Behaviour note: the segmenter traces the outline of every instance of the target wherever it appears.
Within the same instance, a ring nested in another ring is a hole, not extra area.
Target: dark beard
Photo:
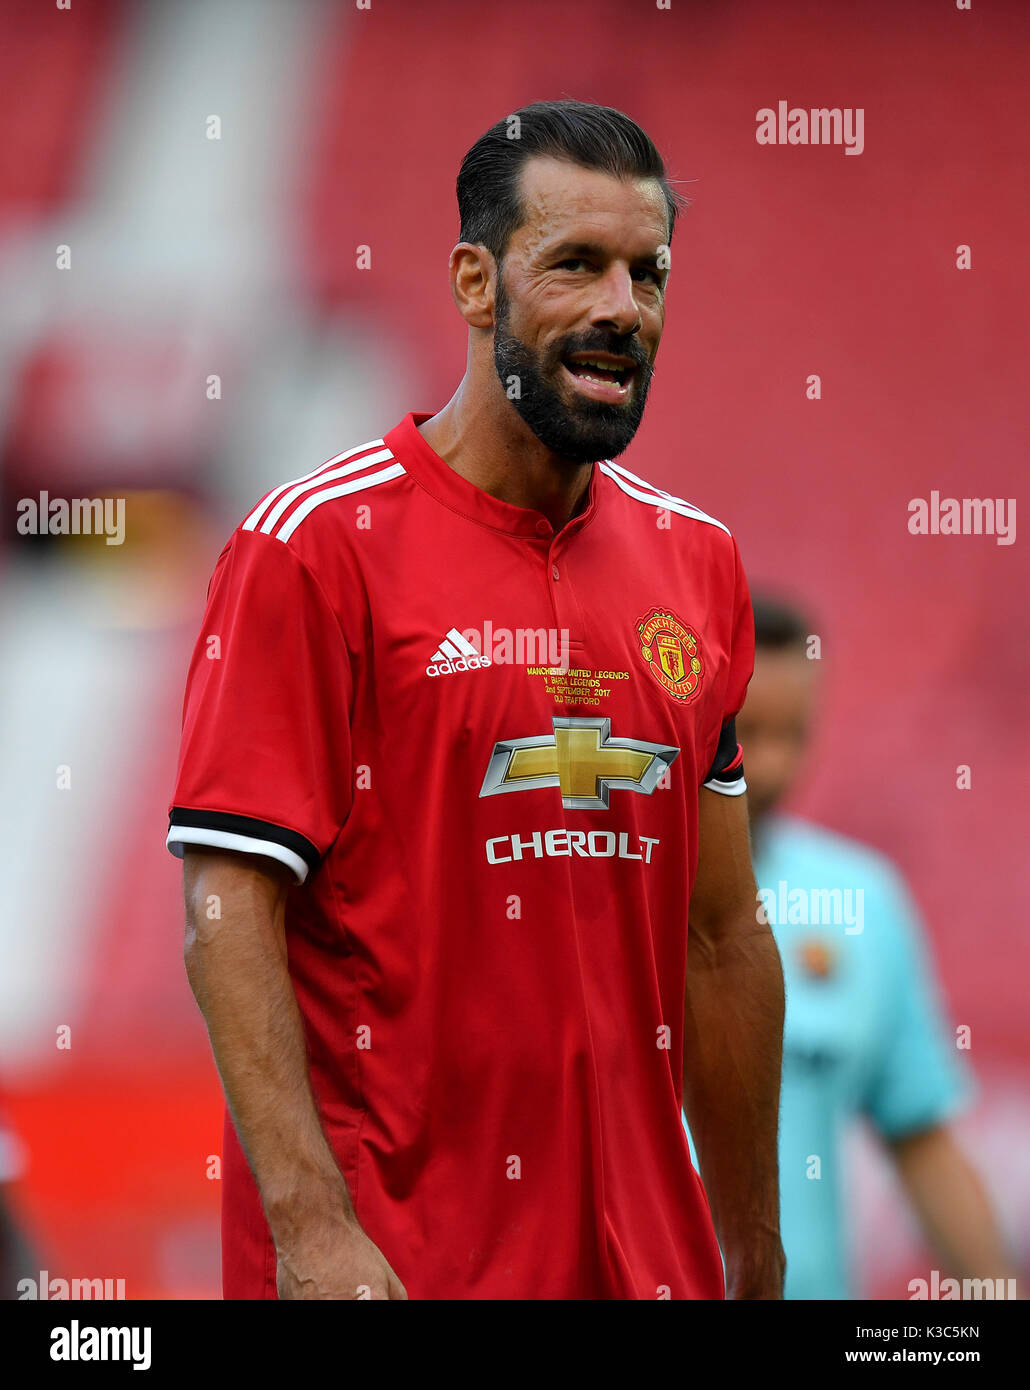
[[[494,361],[501,386],[517,413],[547,449],[572,463],[581,464],[612,458],[625,451],[640,426],[653,371],[644,350],[633,335],[625,336],[602,330],[571,335],[555,345],[548,354],[535,354],[509,331],[510,307],[499,266],[495,304]],[[573,353],[593,351],[606,352],[631,358],[636,365],[629,400],[621,406],[579,397],[571,405],[564,397],[556,381],[563,357]],[[512,377],[517,378],[518,394],[511,396]]]

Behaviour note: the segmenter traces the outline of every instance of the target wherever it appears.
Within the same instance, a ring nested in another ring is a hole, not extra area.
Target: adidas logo
[[[460,633],[453,626],[448,632],[426,667],[426,674],[430,676],[438,676],[481,669],[492,665],[491,660],[483,655]]]

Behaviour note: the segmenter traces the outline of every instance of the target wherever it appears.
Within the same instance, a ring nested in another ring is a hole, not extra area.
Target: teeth
[[[618,379],[627,375],[628,369],[621,366],[616,366],[593,359],[579,359],[571,362],[571,366],[576,369],[575,373],[580,379],[603,385],[616,386],[620,389],[625,389],[625,381]],[[593,367],[610,374],[603,377],[596,377],[583,369]]]
[[[597,378],[587,373],[581,375],[581,379],[593,382],[597,384],[612,385],[622,385],[619,383],[613,382],[611,378]]]

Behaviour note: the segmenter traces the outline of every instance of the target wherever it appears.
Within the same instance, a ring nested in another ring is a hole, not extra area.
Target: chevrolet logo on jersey
[[[679,754],[680,749],[635,739],[610,737],[610,719],[601,717],[555,717],[551,734],[495,742],[480,794],[484,796],[548,787],[559,787],[565,809],[608,809],[611,787],[650,795],[660,779]]]

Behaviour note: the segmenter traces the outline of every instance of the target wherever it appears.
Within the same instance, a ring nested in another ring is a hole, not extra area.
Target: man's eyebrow
[[[605,250],[600,244],[581,241],[570,241],[562,241],[549,251],[549,255],[554,256],[558,255],[563,256],[573,254],[600,256],[607,254]]]
[[[604,258],[609,254],[608,249],[598,243],[579,241],[567,241],[559,243],[548,251],[548,259],[563,258],[570,258],[574,256],[590,256]],[[652,252],[648,252],[634,258],[634,263],[656,267],[658,263],[658,248]]]

